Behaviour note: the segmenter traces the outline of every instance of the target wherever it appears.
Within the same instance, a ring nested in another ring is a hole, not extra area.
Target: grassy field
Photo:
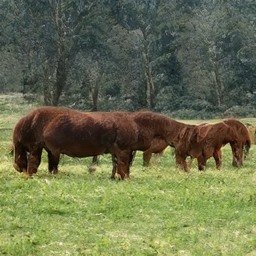
[[[154,158],[150,168],[142,167],[142,154],[138,153],[131,171],[131,179],[127,181],[113,181],[109,179],[111,171],[111,158],[107,155],[102,157],[95,173],[89,173],[87,168],[90,164],[91,159],[73,159],[66,156],[62,157],[60,165],[60,173],[55,176],[48,174],[45,154],[38,172],[32,179],[26,180],[12,168],[12,158],[8,152],[12,128],[22,114],[32,107],[26,103],[21,98],[0,96],[0,225],[0,255],[31,256],[40,255],[44,256],[61,255],[202,255],[243,255],[252,256],[256,255],[256,145],[253,146],[249,157],[246,161],[243,168],[238,169],[231,167],[231,152],[227,145],[223,150],[223,166],[222,171],[217,171],[214,167],[214,162],[210,159],[205,172],[198,172],[194,162],[189,174],[183,173],[175,168],[174,159],[171,151],[167,150],[162,158]],[[255,122],[255,118],[249,121]]]

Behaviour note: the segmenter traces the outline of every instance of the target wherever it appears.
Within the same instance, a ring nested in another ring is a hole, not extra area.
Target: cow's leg
[[[217,170],[218,169],[219,170],[221,168],[222,160],[221,150],[216,150],[215,152],[214,150],[213,156],[215,160]]]
[[[176,164],[177,166],[186,172],[190,171],[189,170],[186,162],[186,157],[185,155],[180,153],[180,152],[176,150],[175,152]]]
[[[112,160],[113,166],[111,178],[115,179],[116,177],[120,179],[124,179],[129,178],[129,169],[133,159],[133,151],[131,150],[121,150],[116,143],[110,150],[110,151],[112,155]]]
[[[235,167],[239,167],[243,165],[244,151],[244,146],[242,144],[238,145],[236,144],[230,143],[232,151],[233,157],[232,165]]]
[[[42,148],[35,148],[37,149],[30,150],[30,152],[28,156],[28,165],[27,172],[25,174],[26,176],[30,176],[34,173],[36,173],[39,165],[40,165],[42,152]]]
[[[97,156],[93,156],[92,163],[93,164],[94,164],[98,165],[99,163],[99,156],[95,155]]]
[[[58,172],[58,167],[60,156],[60,154],[56,153],[58,154],[53,154],[51,151],[47,150],[48,156],[48,168],[49,172],[53,174],[57,174]]]
[[[27,153],[24,147],[24,146],[19,143],[16,143],[14,146],[14,161],[13,166],[17,171],[22,172],[26,172],[27,170]]]
[[[115,179],[117,168],[117,158],[113,153],[112,156],[112,163],[113,167],[112,170],[111,179]]]
[[[198,168],[201,172],[202,171],[205,169],[206,163],[206,159],[203,155],[199,155],[201,156],[197,157],[198,164]]]
[[[120,151],[118,155],[117,156],[117,170],[116,172],[117,174],[122,180],[125,179],[129,178],[130,169],[130,165],[132,161],[133,155],[133,153],[134,152],[125,150],[126,151]]]
[[[132,165],[134,161],[136,153],[136,151],[129,151],[131,152],[127,152],[127,158],[128,156],[127,161],[125,156],[125,166],[124,169],[125,167],[125,178],[129,178],[130,172],[130,168]]]
[[[152,152],[150,151],[147,151],[143,152],[143,166],[149,166],[150,160],[152,156]]]
[[[97,156],[93,156],[92,161],[92,162],[88,168],[88,170],[91,174],[92,173],[96,171],[96,165],[100,164],[99,163],[99,156],[95,155]]]

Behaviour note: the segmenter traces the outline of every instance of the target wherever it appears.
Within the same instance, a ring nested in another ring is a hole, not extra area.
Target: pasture
[[[80,159],[62,156],[60,163],[60,172],[56,175],[48,174],[46,157],[44,153],[38,173],[29,180],[24,179],[22,175],[14,170],[12,166],[12,157],[9,153],[9,148],[11,141],[12,128],[21,116],[33,107],[16,96],[0,96],[0,231],[0,255],[40,255],[44,256],[57,255],[211,255],[256,255],[256,145],[252,146],[250,154],[243,167],[238,169],[231,166],[231,151],[229,146],[223,147],[223,166],[221,171],[216,170],[212,159],[207,162],[207,168],[205,172],[198,172],[195,161],[189,174],[183,173],[175,168],[175,161],[170,149],[166,150],[162,158],[153,158],[150,167],[146,168],[142,166],[142,153],[138,152],[131,170],[131,179],[126,181],[114,181],[109,179],[111,172],[111,158],[108,154],[100,158],[100,163],[94,173],[89,173],[88,168],[92,158]],[[255,119],[247,120],[256,124]],[[187,120],[194,123],[201,121]]]

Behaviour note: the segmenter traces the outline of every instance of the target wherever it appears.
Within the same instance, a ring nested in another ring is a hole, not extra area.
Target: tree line
[[[203,118],[227,116],[256,116],[256,2],[252,0],[237,0],[231,1],[215,0],[65,0],[1,0],[1,25],[2,29],[0,45],[1,49],[1,79],[0,92],[19,92],[39,96],[45,105],[66,105],[81,109],[100,110],[134,110],[144,108],[166,113],[182,118]]]

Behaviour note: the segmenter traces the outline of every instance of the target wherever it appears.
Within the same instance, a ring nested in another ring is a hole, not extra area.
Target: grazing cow
[[[248,133],[240,122],[234,119],[229,119],[217,124],[208,124],[204,123],[199,125],[190,125],[175,121],[161,114],[148,111],[141,111],[128,114],[137,125],[138,133],[138,140],[133,150],[139,150],[144,151],[143,155],[144,165],[148,165],[152,153],[159,153],[165,149],[169,145],[175,148],[176,164],[186,171],[188,171],[186,160],[186,157],[197,158],[199,170],[204,170],[207,159],[213,156],[215,160],[217,169],[219,169],[221,165],[221,147],[229,143],[231,147],[233,155],[233,165],[238,166],[242,165],[243,161],[243,147],[245,146],[248,152],[250,144]],[[131,165],[133,156],[130,151],[129,167]],[[114,175],[116,169],[113,169],[112,176]]]
[[[203,170],[205,167],[207,159],[213,156],[215,160],[218,170],[221,166],[221,147],[229,143],[231,147],[233,155],[233,159],[236,165],[237,166],[241,166],[243,162],[243,146],[240,142],[239,137],[236,131],[224,122],[220,122],[215,124],[204,124],[196,126],[193,131],[189,139],[188,147],[186,149],[181,143],[177,150],[183,152],[183,155],[187,150],[187,154],[194,158],[197,158],[198,162],[198,166],[199,170]],[[181,159],[181,163],[183,163],[185,159]]]
[[[246,126],[241,122],[237,120],[232,118],[233,119],[227,119],[223,121],[223,122],[231,127],[237,135],[238,139],[238,143],[240,147],[244,148],[244,154],[245,158],[246,158],[249,152],[249,150],[251,146],[251,140],[249,132]],[[234,156],[234,151],[233,153],[233,163],[232,161],[233,166],[237,166],[237,163]]]
[[[191,125],[182,123],[160,114],[147,111],[140,111],[131,114],[132,118],[138,126],[139,135],[138,138],[138,143],[141,147],[138,146],[138,149],[143,151],[150,150],[156,138],[163,141],[163,144],[169,145],[175,148],[176,164],[184,170],[188,171],[186,160],[187,156],[191,156],[193,158],[197,158],[199,170],[204,170],[206,162],[209,157],[213,156],[215,159],[217,167],[219,168],[221,164],[220,150],[222,146],[229,143],[231,146],[235,161],[237,166],[242,165],[242,148],[239,143],[239,139],[236,132],[228,125],[222,122],[217,124],[211,124]],[[142,146],[143,144],[147,145]]]
[[[172,146],[177,143],[178,139],[177,130],[177,122],[164,115],[157,113],[149,111],[139,111],[137,112],[129,113],[129,118],[136,124],[137,128],[137,135],[136,142],[137,143],[133,144],[132,151],[126,151],[126,158],[129,161],[126,163],[127,171],[129,175],[129,168],[132,163],[134,157],[135,151],[139,150],[140,151],[147,151],[150,147],[154,149],[154,142],[157,140],[162,141],[163,144],[170,145]],[[113,167],[112,178],[115,174],[115,170]]]
[[[184,139],[182,134],[181,136],[181,131],[185,128],[191,127],[191,129],[194,129],[195,125],[188,125],[174,120],[166,116],[161,114],[148,111],[138,111],[140,112],[135,112],[131,114],[132,118],[138,126],[139,135],[138,138],[138,144],[141,146],[137,149],[146,152],[153,152],[154,147],[154,143],[158,142],[160,146],[156,151],[160,152],[162,148],[162,150],[168,145],[176,149],[177,145]],[[176,161],[179,166],[182,165],[178,163],[179,159],[176,157]],[[187,170],[186,166],[181,168]],[[186,144],[186,140],[182,141]]]
[[[243,158],[247,156],[248,155],[251,144],[250,136],[248,130],[244,124],[237,120],[233,118],[229,119],[223,120],[223,123],[227,125],[231,128],[233,134],[234,139],[236,136],[236,143],[230,143],[233,157],[232,165],[237,167],[243,164]],[[216,166],[219,170],[221,163],[221,151],[222,150],[218,149],[214,152],[213,156],[215,160],[216,164]],[[198,126],[199,128],[205,125],[207,126],[209,124],[205,123]],[[227,130],[228,133],[231,130]],[[236,144],[235,146],[233,145]],[[238,157],[236,156],[239,155]]]
[[[223,121],[226,124],[232,128],[238,139],[237,141],[238,145],[238,148],[244,148],[245,157],[247,156],[251,145],[251,141],[249,132],[245,125],[239,121],[235,119],[231,118],[233,119],[227,119]],[[150,148],[145,151],[144,151],[143,155],[144,163],[145,166],[148,166],[152,153],[159,153],[163,151],[168,145],[164,140],[160,140],[159,138],[153,140]],[[216,167],[220,169],[220,166],[221,150],[216,150],[213,154],[216,163]],[[234,146],[233,149],[231,146],[233,157],[232,165],[237,167],[237,162],[235,158]],[[208,124],[206,123],[202,123],[204,124],[199,124],[198,127],[203,126]]]
[[[13,135],[14,155],[14,165],[15,169],[29,176],[36,172],[41,160],[42,149],[45,149],[48,153],[48,168],[51,173],[58,173],[58,167],[60,154],[65,154],[72,157],[83,157],[99,155],[106,153],[111,153],[113,157],[113,170],[123,179],[129,176],[129,163],[132,153],[132,149],[137,141],[137,128],[135,124],[125,112],[105,113],[96,112],[94,113],[84,113],[66,108],[48,107],[40,107],[19,120],[14,129]]]

